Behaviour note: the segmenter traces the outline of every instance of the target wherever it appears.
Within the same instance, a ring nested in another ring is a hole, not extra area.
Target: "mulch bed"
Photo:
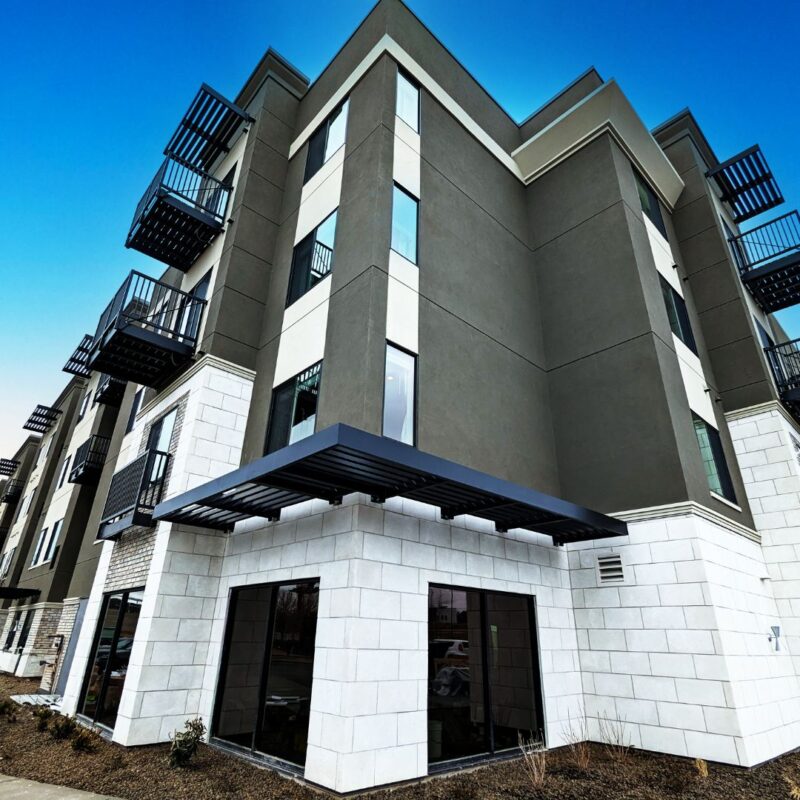
[[[547,753],[547,776],[542,788],[533,788],[519,759],[490,765],[448,777],[435,778],[369,794],[376,800],[595,800],[754,800],[786,800],[791,796],[787,776],[800,785],[800,753],[793,753],[752,770],[709,763],[709,777],[700,777],[692,760],[635,751],[622,763],[611,757],[604,747],[596,745],[587,770],[577,769],[566,748]],[[39,732],[30,710],[18,709],[16,723],[0,717],[0,773],[135,800],[320,800],[325,794],[202,744],[191,766],[181,769],[170,768],[167,759],[169,744],[126,748],[101,740],[92,753],[75,752],[68,741],[54,740],[48,732]],[[39,682],[0,675],[0,701],[13,694],[34,693]]]

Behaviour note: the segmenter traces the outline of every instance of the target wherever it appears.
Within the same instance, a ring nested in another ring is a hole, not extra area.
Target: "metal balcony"
[[[75,453],[68,481],[75,484],[88,485],[97,483],[104,466],[110,443],[110,438],[98,435],[92,435],[89,439],[79,446]]]
[[[751,230],[731,238],[730,242],[742,280],[760,306],[769,314],[800,302],[800,214],[795,210]]]
[[[749,219],[782,203],[783,197],[780,190],[758,145],[754,145],[708,171],[705,175],[715,181],[720,191],[720,199],[727,204],[736,223]]]
[[[42,405],[37,405],[27,421],[22,427],[24,429],[33,431],[42,434],[47,433],[57,421],[60,415],[63,413],[61,409],[54,408]]]
[[[20,463],[19,461],[11,459],[0,458],[0,476],[7,477],[11,476],[16,470]]]
[[[168,155],[138,204],[126,242],[126,247],[135,249],[179,270],[186,271],[223,228],[231,186],[223,183],[200,169],[174,157]]]
[[[170,457],[168,453],[155,450],[148,450],[113,475],[101,521],[97,539],[113,539],[131,527],[149,527],[153,525],[152,516],[154,507],[160,502],[167,477]]]
[[[764,351],[771,368],[778,392],[783,403],[799,423],[800,421],[800,338],[795,340],[767,347]]]
[[[21,480],[9,480],[5,485],[1,496],[0,497],[0,503],[12,504],[17,502],[22,495],[25,486],[25,482]]]
[[[122,381],[130,381],[150,387],[160,387],[191,361],[193,356],[205,301],[137,272],[131,272],[101,316],[88,358],[88,367]]]
[[[126,386],[126,381],[115,378],[107,374],[102,374],[98,382],[94,397],[96,403],[113,407],[119,407],[123,398]]]

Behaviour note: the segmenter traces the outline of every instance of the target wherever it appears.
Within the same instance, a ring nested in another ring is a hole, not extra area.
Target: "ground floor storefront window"
[[[491,754],[518,746],[518,737],[541,737],[542,719],[538,656],[535,645],[535,615],[533,597],[440,586],[431,586],[429,592],[428,755],[431,763]]]
[[[231,591],[223,654],[212,733],[215,737],[253,752],[277,758],[299,766],[304,765],[306,755],[318,606],[319,581],[307,581],[288,584],[266,584],[236,588]]]
[[[107,595],[104,600],[94,646],[92,658],[87,673],[79,706],[79,712],[93,721],[110,728],[114,728],[143,599],[143,590],[130,590]]]

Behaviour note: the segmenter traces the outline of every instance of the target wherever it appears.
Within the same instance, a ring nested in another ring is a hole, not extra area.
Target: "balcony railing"
[[[185,272],[222,229],[231,187],[197,167],[168,154],[137,206],[126,245]]]
[[[792,341],[775,345],[765,348],[765,354],[770,365],[777,388],[783,402],[799,422],[800,420],[800,338]]]
[[[9,504],[17,502],[22,495],[24,488],[24,481],[11,479],[7,482],[0,497],[0,503],[5,503]]]
[[[111,376],[107,374],[101,374],[94,397],[96,403],[114,407],[118,407],[121,403],[124,393],[126,385],[125,381]]]
[[[188,363],[194,353],[205,301],[138,272],[131,272],[101,316],[88,359],[89,367],[123,381],[131,381],[156,388]]]
[[[74,455],[72,467],[68,478],[69,482],[76,484],[89,484],[96,483],[104,466],[110,443],[110,438],[98,435],[92,435],[89,439],[79,446]]]
[[[129,528],[136,526],[149,527],[152,523],[152,513],[154,508],[161,500],[169,466],[170,454],[155,450],[148,450],[113,475],[98,534],[98,539],[107,539],[115,537]]]
[[[800,215],[796,210],[734,237],[730,241],[743,282],[764,310],[771,313],[800,302]]]

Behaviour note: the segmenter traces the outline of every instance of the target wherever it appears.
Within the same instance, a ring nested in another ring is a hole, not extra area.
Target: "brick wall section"
[[[43,604],[38,606],[33,606],[34,616],[25,647],[15,674],[24,677],[34,677],[42,675],[43,667],[40,662],[53,660],[54,654],[52,646],[52,638],[56,632],[61,614],[61,604]]]
[[[40,689],[44,691],[49,691],[58,684],[58,680],[63,666],[63,661],[74,627],[80,602],[80,598],[69,598],[64,601],[62,605],[62,610],[55,634],[63,637],[62,645],[58,655],[58,659],[52,678],[49,682],[49,686],[45,686],[44,679]]]
[[[145,586],[153,555],[156,533],[154,529],[139,528],[125,533],[115,542],[104,587],[105,593],[127,589]]]

